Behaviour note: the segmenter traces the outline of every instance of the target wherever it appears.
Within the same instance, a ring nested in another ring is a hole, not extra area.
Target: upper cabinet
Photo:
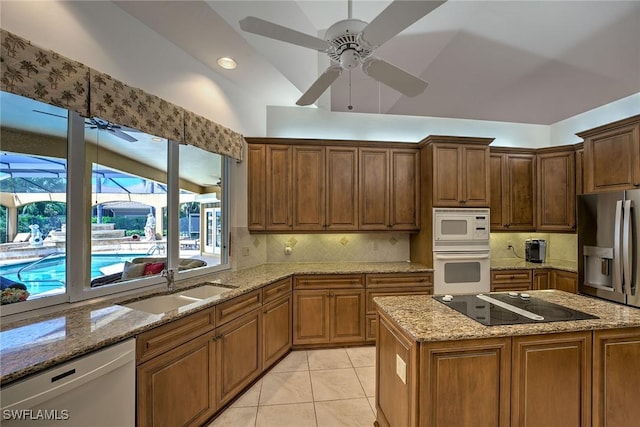
[[[490,203],[489,145],[494,140],[487,138],[453,137],[445,136],[429,136],[422,141],[421,145],[425,144],[427,149],[426,176],[432,180],[431,192],[432,196],[432,207],[488,207]]]
[[[416,230],[419,226],[419,154],[417,150],[411,149],[392,149],[360,148],[359,200],[360,204],[360,230]]]
[[[593,193],[640,188],[640,114],[632,117],[576,134],[584,140],[584,193]]]
[[[491,148],[490,158],[491,212],[490,218],[492,231],[530,231],[535,230],[536,182],[535,176],[536,170],[536,157],[533,150],[501,148]]]
[[[250,138],[248,153],[248,225],[250,232],[297,231],[313,232],[326,231],[395,230],[413,231],[419,229],[419,151],[415,148],[405,148],[410,144],[370,143],[359,143],[355,141],[314,141]]]
[[[575,231],[576,169],[576,158],[574,147],[557,147],[538,150],[537,155],[538,166],[537,171],[538,193],[536,230],[541,231],[563,231],[570,232]]]

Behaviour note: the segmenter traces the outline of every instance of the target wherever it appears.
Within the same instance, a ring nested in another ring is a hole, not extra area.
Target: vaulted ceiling
[[[375,55],[427,81],[429,85],[421,95],[409,98],[371,79],[359,70],[343,72],[327,94],[320,98],[317,105],[334,111],[347,111],[350,104],[354,112],[459,118],[542,124],[548,125],[640,91],[640,1],[462,1],[450,0],[377,49]],[[347,17],[347,0],[301,1],[198,1],[116,1],[119,7],[227,79],[268,105],[292,106],[330,63],[325,55],[312,50],[244,32],[237,22],[247,16],[255,16],[321,38],[328,26]],[[353,17],[371,22],[391,1],[353,0]],[[221,70],[215,62],[220,56],[233,56],[239,64],[234,71]]]

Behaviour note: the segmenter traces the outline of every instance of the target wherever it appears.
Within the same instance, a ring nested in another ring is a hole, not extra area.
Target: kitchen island
[[[377,339],[376,394],[377,425],[381,427],[534,426],[554,427],[581,426],[603,426],[630,427],[640,420],[640,310],[586,297],[554,290],[531,292],[532,297],[597,316],[597,319],[497,326],[484,326],[429,296],[393,297],[376,298],[378,320]]]

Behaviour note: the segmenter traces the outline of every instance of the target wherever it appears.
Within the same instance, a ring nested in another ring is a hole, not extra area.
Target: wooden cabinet
[[[326,154],[326,231],[349,231],[358,229],[358,217],[359,213],[358,204],[358,149],[353,147],[326,147]]]
[[[288,278],[267,286],[263,288],[263,298],[262,335],[262,365],[264,371],[271,366],[289,351],[292,345],[292,279]]]
[[[471,426],[510,426],[509,417],[511,342],[509,338],[426,343],[420,346],[420,389],[422,390],[419,401],[421,426],[430,427]]]
[[[533,272],[533,289],[538,290],[551,289],[550,271],[546,269],[535,269]]]
[[[578,426],[586,427],[591,426],[591,401],[592,333],[589,331],[546,335],[513,337],[513,356],[511,398],[511,426],[547,426],[551,427]]]
[[[535,229],[536,183],[536,157],[533,150],[524,150],[492,148],[490,156],[491,208],[491,231],[530,231]]]
[[[575,169],[576,195],[580,195],[584,194],[584,147],[582,143],[576,145],[576,149],[575,154],[576,157],[575,162]]]
[[[253,232],[306,231],[310,232],[371,230],[414,231],[419,229],[420,189],[419,151],[415,148],[403,148],[413,144],[389,143],[366,143],[354,141],[287,140],[281,139],[249,138],[253,142],[248,144],[248,228]]]
[[[593,193],[624,190],[640,188],[640,114],[623,120],[618,121],[576,134],[584,140],[584,193]]]
[[[209,333],[178,346],[138,366],[137,371],[137,427],[152,427],[200,426],[215,413],[217,408],[215,390],[215,360],[213,334]]]
[[[553,269],[551,272],[551,288],[567,292],[574,293],[578,293],[578,277],[576,273]]]
[[[532,289],[532,270],[528,269],[516,269],[512,270],[491,270],[491,292],[517,291],[527,291]]]
[[[217,328],[214,339],[216,343],[216,374],[218,406],[224,405],[239,393],[242,389],[253,381],[262,372],[262,358],[261,337],[262,333],[261,322],[261,309],[256,309],[251,312],[231,321],[224,325]]]
[[[359,148],[359,201],[360,213],[359,230],[414,230],[419,228],[419,154],[417,150],[409,149],[393,149]]]
[[[536,230],[541,231],[558,231],[571,232],[575,231],[576,174],[575,167],[575,152],[573,147],[553,147],[555,148],[538,150],[537,159],[537,179],[538,183],[537,190],[537,217]]]
[[[429,295],[433,294],[433,273],[427,273],[401,274],[391,273],[386,273],[382,274],[366,274],[366,318],[365,337],[367,342],[375,342],[376,316],[376,307],[372,298],[386,296],[415,295]]]
[[[362,275],[328,275],[324,276],[296,276],[294,280],[293,305],[293,346],[335,343],[360,343],[365,341],[365,300],[364,279]]]
[[[604,330],[594,332],[593,347],[593,383],[592,422],[593,426],[627,427],[640,420],[640,405],[638,405],[637,393],[640,388],[640,328]]]
[[[293,155],[293,230],[303,230],[308,231],[323,230],[325,226],[325,151],[324,147],[308,146],[292,146]]]
[[[437,207],[488,207],[490,202],[489,144],[493,139],[431,136],[420,142],[428,145],[430,162],[427,174],[432,180],[432,206]]]
[[[266,174],[265,178],[266,184],[265,208],[266,214],[266,229],[273,231],[288,231],[292,229],[292,210],[293,205],[292,198],[292,148],[289,146],[273,145],[266,145]]]

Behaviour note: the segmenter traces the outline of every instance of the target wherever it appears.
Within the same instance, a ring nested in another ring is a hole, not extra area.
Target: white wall
[[[575,133],[591,129],[612,122],[632,116],[640,114],[640,92],[609,104],[604,105],[562,121],[556,123],[550,126],[550,138],[551,145],[561,145],[577,143],[583,141]]]

